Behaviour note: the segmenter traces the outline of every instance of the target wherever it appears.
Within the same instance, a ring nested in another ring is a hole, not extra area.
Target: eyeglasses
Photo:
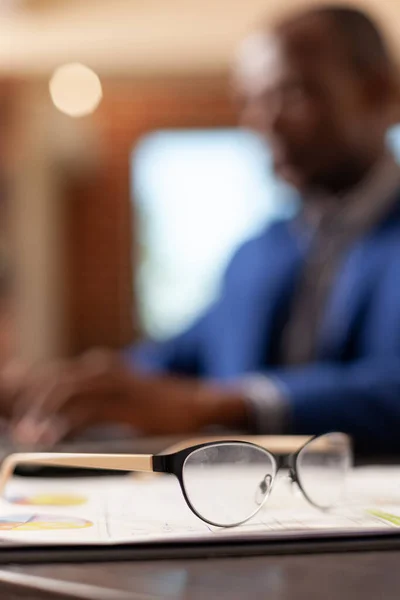
[[[70,454],[64,453],[22,453],[10,455],[3,463],[0,472],[0,492],[4,491],[5,485],[18,464],[164,473],[176,475],[187,504],[194,514],[208,524],[221,527],[230,527],[242,524],[255,516],[265,503],[273,487],[279,469],[287,467],[290,480],[298,485],[305,498],[314,506],[323,510],[335,507],[343,497],[346,475],[352,463],[351,443],[347,435],[334,432],[310,439],[295,453],[277,456],[260,445],[245,441],[215,441],[191,446],[172,453],[155,455]]]

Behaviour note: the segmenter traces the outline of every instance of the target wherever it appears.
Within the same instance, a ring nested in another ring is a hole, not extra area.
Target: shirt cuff
[[[291,416],[290,405],[281,386],[271,378],[261,375],[252,375],[243,380],[241,388],[247,403],[249,430],[257,434],[272,435],[289,433]]]

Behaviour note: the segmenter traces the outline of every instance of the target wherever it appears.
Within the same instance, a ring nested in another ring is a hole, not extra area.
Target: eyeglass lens
[[[194,450],[186,459],[183,470],[183,482],[186,494],[192,507],[200,517],[212,524],[220,526],[232,526],[247,520],[259,510],[267,498],[276,473],[276,460],[268,451],[251,445],[240,443],[217,444]]]
[[[330,433],[311,440],[299,453],[296,464],[298,481],[304,493],[310,502],[321,508],[330,508],[339,504],[345,497],[346,476],[352,464],[352,452],[349,438],[343,433]]]

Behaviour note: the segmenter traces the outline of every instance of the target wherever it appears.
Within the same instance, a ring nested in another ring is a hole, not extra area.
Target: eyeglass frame
[[[279,454],[273,452],[267,448],[255,443],[241,440],[225,440],[212,442],[208,442],[189,447],[174,453],[165,455],[156,455],[152,458],[156,460],[154,471],[156,472],[172,474],[176,476],[179,482],[182,493],[187,504],[192,512],[204,522],[213,526],[229,528],[238,526],[248,521],[256,515],[267,501],[271,492],[278,473],[282,468],[289,468],[288,476],[291,482],[298,485],[301,492],[307,501],[315,508],[324,512],[328,511],[334,507],[323,507],[312,500],[305,490],[298,472],[297,463],[302,452],[309,444],[315,440],[326,436],[335,434],[346,435],[341,432],[329,432],[324,434],[312,436],[294,452]],[[203,448],[232,444],[240,444],[260,450],[269,455],[274,461],[274,471],[272,480],[263,500],[254,512],[245,519],[230,525],[222,525],[215,522],[211,521],[200,514],[193,505],[185,488],[184,475],[184,468],[187,458],[194,452]]]
[[[134,472],[161,473],[174,475],[178,480],[185,501],[191,511],[201,520],[209,525],[224,528],[235,527],[247,522],[258,513],[266,502],[272,490],[278,472],[283,468],[289,468],[288,476],[291,482],[297,484],[304,497],[312,506],[321,511],[328,511],[333,507],[323,507],[314,502],[306,492],[299,476],[297,465],[301,453],[310,443],[319,438],[334,434],[347,435],[341,432],[329,432],[324,434],[312,436],[295,451],[281,454],[277,454],[258,444],[240,439],[228,439],[211,441],[190,446],[168,454],[100,454],[78,453],[14,453],[5,458],[0,468],[0,496],[3,495],[6,485],[18,465],[30,465],[62,467],[73,467],[85,469],[111,470],[127,472]],[[184,466],[189,456],[196,451],[209,447],[231,445],[235,444],[250,447],[263,452],[273,459],[274,472],[271,482],[263,500],[254,512],[241,521],[227,525],[221,525],[206,518],[199,513],[191,502],[185,486],[184,477]]]

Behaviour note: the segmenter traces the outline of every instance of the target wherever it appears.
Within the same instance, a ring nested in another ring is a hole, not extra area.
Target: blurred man
[[[124,357],[96,353],[38,380],[39,396],[30,391],[21,401],[23,416],[15,428],[15,436],[30,441],[51,441],[91,424],[112,421],[126,422],[146,433],[193,432],[213,424],[265,433],[317,434],[331,430],[347,431],[359,442],[374,448],[400,449],[400,170],[385,146],[385,134],[392,121],[393,108],[398,100],[397,71],[377,27],[358,10],[334,7],[314,9],[283,21],[268,31],[259,31],[243,46],[235,76],[243,122],[260,132],[272,152],[276,174],[297,189],[303,200],[303,209],[294,220],[278,222],[238,250],[226,273],[221,297],[189,330],[165,343],[147,345],[127,351]]]

